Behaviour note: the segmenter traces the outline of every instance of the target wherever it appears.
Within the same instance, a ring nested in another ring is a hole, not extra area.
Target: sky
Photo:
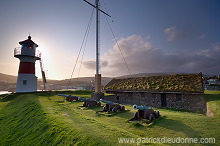
[[[130,70],[131,74],[142,73],[175,72],[173,73],[197,73],[202,72],[203,74],[220,75],[220,10],[220,0],[110,0],[100,0],[101,9],[112,16],[107,18],[103,13],[100,13],[100,45],[101,75],[107,77],[112,77],[128,75]],[[47,78],[60,80],[70,78],[73,72],[73,77],[83,77],[94,76],[95,72],[95,52],[96,46],[95,41],[95,13],[93,13],[93,8],[82,0],[0,0],[0,73],[12,75],[18,75],[19,60],[15,58],[13,52],[15,47],[20,47],[19,42],[27,39],[28,35],[30,34],[34,42],[40,46],[36,48],[42,52],[42,59]],[[80,50],[83,40],[91,15],[92,19],[87,41],[86,45]],[[41,79],[39,60],[36,63],[36,75]],[[79,58],[75,70],[74,67],[79,53]],[[94,4],[96,0],[87,0]]]

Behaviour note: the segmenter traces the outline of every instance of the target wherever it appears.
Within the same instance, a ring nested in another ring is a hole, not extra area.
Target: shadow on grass
[[[103,106],[89,107],[85,107],[81,106],[83,105],[83,101],[80,107],[78,103],[76,107],[76,108],[81,110],[88,111],[86,110],[91,111],[93,111],[95,115],[95,117],[98,117],[103,116],[111,118],[112,117],[119,117],[125,119],[125,121],[130,119],[133,118],[133,114],[134,116],[133,112],[130,112],[130,110],[121,111],[113,113],[109,112],[102,112],[103,110]],[[80,103],[77,101],[69,103],[68,102],[69,105],[73,104],[77,102]]]
[[[91,93],[95,91],[83,90],[70,91],[68,90],[69,91],[63,90],[65,91],[53,91],[53,93],[57,95],[57,94],[61,94],[74,95],[74,94],[77,95],[88,95],[86,96],[93,94]]]
[[[185,134],[186,136],[191,138],[196,137],[200,137],[200,133],[194,130],[189,126],[183,123],[177,119],[178,120],[170,119],[169,119],[165,116],[163,116],[163,118],[162,116],[160,120],[163,122],[155,122],[157,123],[157,127],[158,126],[168,129],[172,130],[176,132],[180,132]],[[152,126],[153,126],[156,124],[154,123]]]
[[[129,112],[130,110],[119,111],[114,113],[110,112],[104,112],[100,110],[96,112],[97,115],[101,115],[109,117],[117,116],[123,118],[128,119],[126,118],[127,116],[124,117],[123,115],[125,115],[125,112]]]
[[[114,113],[110,112],[103,112],[103,106],[93,107],[83,107],[79,106],[78,108],[80,109],[87,110],[93,110],[96,114],[96,116],[102,116],[113,117],[117,116],[121,118],[127,119],[128,120],[132,118],[133,118],[134,113],[132,112],[130,112],[130,110],[119,111]]]
[[[161,116],[157,119],[154,119],[151,123],[149,120],[145,119],[132,120],[128,120],[125,122],[130,123],[130,126],[140,129],[145,129],[146,127],[151,128],[153,128],[156,124],[157,126],[157,123],[161,122],[161,120],[165,118],[165,116]]]
[[[74,145],[82,141],[78,135],[79,131],[78,129],[69,129],[67,125],[64,124],[55,118],[51,118],[50,115],[60,113],[61,109],[56,107],[52,104],[42,106],[43,101],[46,105],[48,98],[43,98],[47,100],[40,101],[37,94],[33,93],[31,94],[18,94],[16,98],[7,104],[4,108],[0,109],[0,132],[1,138],[0,145],[49,145]],[[62,116],[67,116],[64,111]],[[71,133],[71,137],[67,134],[65,133]],[[47,111],[48,107],[51,111]],[[69,139],[75,139],[72,141]]]
[[[82,105],[77,107],[77,109],[86,110],[92,110],[96,112],[100,111],[102,108],[101,106],[89,107],[85,107],[84,108],[83,103],[82,101]],[[79,102],[80,102],[80,101],[79,100]]]
[[[0,96],[0,101],[3,102],[11,101],[15,99],[15,97],[16,97],[20,94],[16,94],[10,93],[12,94],[5,94]]]
[[[216,101],[220,100],[220,95],[218,94],[205,94],[205,99],[207,102],[212,101]]]

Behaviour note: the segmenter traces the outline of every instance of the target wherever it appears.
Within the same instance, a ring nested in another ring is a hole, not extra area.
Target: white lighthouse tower
[[[31,36],[28,36],[28,39],[20,42],[19,43],[21,46],[21,48],[15,48],[14,53],[14,57],[18,58],[20,61],[20,63],[18,73],[16,88],[16,92],[36,92],[37,90],[37,78],[35,75],[35,61],[41,59],[41,53],[36,51],[36,48],[39,46],[31,40]]]

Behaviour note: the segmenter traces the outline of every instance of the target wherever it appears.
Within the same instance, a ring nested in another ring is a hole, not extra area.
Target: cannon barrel
[[[111,104],[117,104],[115,103],[114,102],[101,99],[100,100],[100,101],[110,105]]]
[[[89,101],[96,101],[92,99],[91,99],[78,97],[78,100]]]
[[[63,94],[58,94],[58,96],[69,97],[79,97],[77,96],[67,95]]]
[[[133,105],[133,106],[133,107],[136,111],[136,109],[141,110],[147,110],[152,108],[150,107],[141,106]]]

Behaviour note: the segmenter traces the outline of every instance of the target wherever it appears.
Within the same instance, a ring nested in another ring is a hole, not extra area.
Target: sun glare
[[[47,46],[43,43],[43,42],[39,41],[36,43],[40,46],[37,48],[37,52],[38,50],[41,54],[41,58],[43,70],[45,71],[46,77],[48,77],[48,73],[47,73],[49,69],[52,65],[51,63],[50,65],[51,60],[51,56]],[[37,62],[36,67],[36,73],[39,79],[40,78],[42,77],[41,71],[40,64],[41,63]]]

